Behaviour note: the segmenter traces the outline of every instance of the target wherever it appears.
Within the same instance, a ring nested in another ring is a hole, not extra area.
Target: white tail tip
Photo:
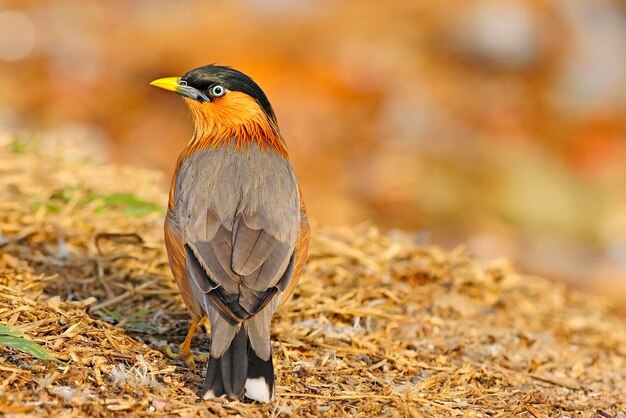
[[[266,403],[271,401],[271,390],[265,379],[262,377],[252,379],[248,378],[245,384],[245,397],[257,401]]]
[[[203,396],[204,401],[205,400],[209,400],[212,399],[216,397],[213,391],[212,390],[208,390]]]

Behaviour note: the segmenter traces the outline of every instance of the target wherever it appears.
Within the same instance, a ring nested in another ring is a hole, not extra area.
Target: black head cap
[[[208,97],[210,88],[218,84],[230,91],[239,91],[245,93],[256,100],[270,120],[276,121],[276,118],[273,109],[265,94],[255,81],[243,73],[230,67],[211,64],[191,70],[180,79],[188,85],[197,89]]]

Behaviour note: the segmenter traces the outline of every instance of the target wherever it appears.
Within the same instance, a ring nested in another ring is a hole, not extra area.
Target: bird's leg
[[[195,360],[203,361],[207,359],[205,355],[195,355],[191,352],[190,348],[191,342],[195,333],[197,327],[201,320],[197,319],[192,319],[186,338],[183,342],[179,347],[178,354],[173,353],[169,345],[165,349],[165,354],[169,357],[173,359],[183,359],[187,365],[191,367],[195,371],[196,369],[195,364]]]

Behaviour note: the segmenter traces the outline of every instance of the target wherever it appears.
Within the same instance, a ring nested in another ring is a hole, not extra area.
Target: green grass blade
[[[131,194],[125,193],[116,193],[100,197],[102,198],[103,205],[97,209],[100,211],[117,208],[122,209],[127,215],[134,216],[144,216],[150,213],[158,212],[162,212],[163,208],[151,202],[139,198]]]
[[[60,360],[53,356],[40,345],[32,341],[27,340],[23,338],[17,337],[13,335],[0,335],[0,344],[23,352],[42,360],[49,360],[53,361],[60,362]]]
[[[4,335],[16,337],[20,337],[24,336],[22,331],[13,329],[5,325],[0,324],[0,336]]]

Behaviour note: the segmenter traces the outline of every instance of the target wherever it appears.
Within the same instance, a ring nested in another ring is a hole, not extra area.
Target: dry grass
[[[181,343],[189,321],[169,272],[162,244],[162,214],[158,208],[165,206],[165,179],[152,172],[80,162],[51,150],[22,151],[3,139],[0,154],[0,321],[20,330],[65,361],[62,365],[37,360],[0,346],[0,412],[7,415],[94,416],[130,415],[135,416],[300,416],[529,417],[626,417],[626,329],[605,303],[546,280],[517,273],[506,261],[482,262],[473,259],[460,248],[451,252],[415,246],[408,235],[383,236],[372,225],[342,230],[315,230],[310,260],[295,298],[274,320],[274,351],[277,375],[277,400],[269,405],[199,399],[196,394],[202,381],[201,370],[195,373],[181,363],[163,357],[165,343]],[[194,341],[195,351],[207,352],[210,338],[200,331]]]

